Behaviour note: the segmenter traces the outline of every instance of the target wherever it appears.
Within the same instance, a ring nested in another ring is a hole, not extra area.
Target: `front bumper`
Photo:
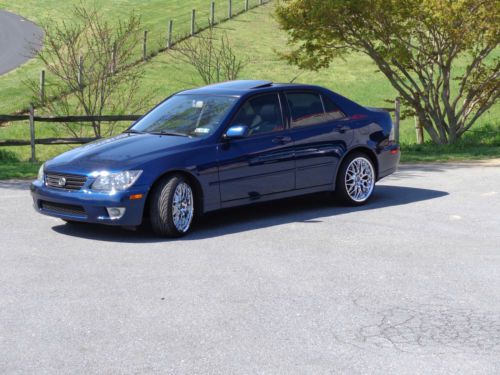
[[[130,226],[141,225],[145,203],[149,189],[149,186],[134,186],[126,191],[113,193],[113,194],[97,192],[83,188],[77,191],[66,190],[47,187],[43,182],[37,180],[31,183],[30,188],[35,210],[42,214],[68,220],[111,225]],[[125,208],[125,212],[121,218],[117,219],[111,219],[106,208],[110,207],[121,207]],[[143,194],[142,198],[130,200],[130,195]]]

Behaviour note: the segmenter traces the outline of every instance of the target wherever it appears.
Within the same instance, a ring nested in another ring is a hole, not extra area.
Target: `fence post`
[[[245,0],[245,11],[246,13],[249,9],[249,0]]]
[[[83,56],[81,55],[79,56],[78,71],[78,78],[77,76],[78,85],[81,89],[83,86]]]
[[[196,20],[196,10],[194,9],[192,9],[191,20],[191,36],[195,35],[196,28],[195,24]]]
[[[397,143],[399,143],[400,123],[400,98],[398,97],[396,97],[395,102],[395,111],[394,130],[394,138]]]
[[[228,19],[232,18],[232,0],[228,0]]]
[[[39,93],[40,97],[40,102],[43,107],[45,100],[45,70],[41,70],[40,75],[40,89]]]
[[[148,31],[146,30],[144,31],[143,46],[143,60],[146,61],[147,59],[147,39]]]
[[[34,107],[33,103],[30,103],[29,111],[29,115],[30,135],[31,157],[29,161],[34,162],[36,161],[35,146],[35,134],[34,113]]]
[[[424,142],[424,135],[423,128],[420,122],[420,120],[418,116],[414,116],[415,121],[415,125],[416,133],[417,144],[423,144]]]
[[[213,26],[215,23],[215,3],[213,0],[211,3],[210,15],[211,25]]]
[[[172,46],[172,42],[173,24],[173,20],[169,20],[168,32],[167,41],[167,48],[169,48],[169,50]]]
[[[259,0],[259,5],[263,5],[263,0]]]

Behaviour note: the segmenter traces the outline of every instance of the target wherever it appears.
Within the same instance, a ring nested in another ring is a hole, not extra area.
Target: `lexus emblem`
[[[64,177],[60,177],[58,180],[58,186],[62,187],[65,186],[66,182],[66,178]]]

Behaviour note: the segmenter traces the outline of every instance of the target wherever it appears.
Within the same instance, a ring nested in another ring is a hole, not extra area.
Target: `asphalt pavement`
[[[39,51],[42,45],[43,35],[43,30],[32,22],[16,14],[4,10],[0,10],[0,75],[6,73],[22,64],[33,57],[33,51]]]
[[[378,184],[372,201],[366,206],[354,209],[331,204],[323,194],[207,214],[188,237],[176,240],[157,239],[147,230],[135,232],[93,225],[68,225],[59,220],[34,213],[26,181],[0,181],[0,373],[5,374],[436,374],[500,374],[500,161],[481,163],[407,165]]]

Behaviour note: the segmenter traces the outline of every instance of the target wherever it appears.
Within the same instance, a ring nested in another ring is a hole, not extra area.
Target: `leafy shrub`
[[[0,162],[18,162],[19,160],[17,156],[12,152],[7,150],[1,149],[0,150]]]

